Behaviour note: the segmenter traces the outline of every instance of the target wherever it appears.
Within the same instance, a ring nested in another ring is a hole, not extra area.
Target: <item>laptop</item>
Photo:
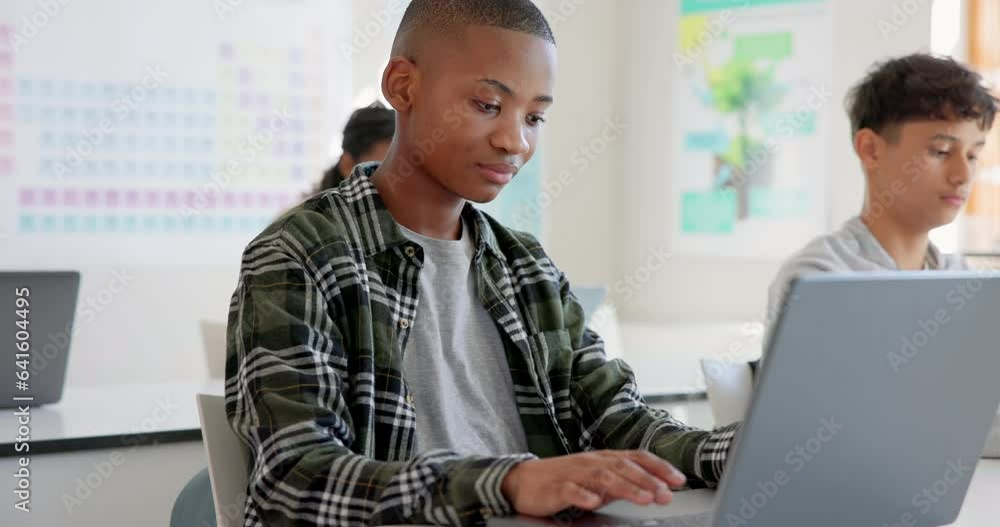
[[[497,518],[490,525],[656,525],[676,527],[781,526],[840,527],[851,525],[934,527],[955,522],[1000,400],[1000,323],[1000,275],[968,272],[815,274],[799,279],[790,290],[793,301],[782,312],[770,340],[748,417],[731,454],[719,491],[677,492],[672,505],[640,507],[623,502],[613,503],[598,514],[537,520],[526,518]]]
[[[0,312],[5,313],[0,318],[0,337],[5,343],[4,350],[10,350],[0,363],[0,408],[12,408],[20,406],[37,406],[58,402],[62,396],[79,290],[80,276],[77,271],[61,272],[0,272]]]

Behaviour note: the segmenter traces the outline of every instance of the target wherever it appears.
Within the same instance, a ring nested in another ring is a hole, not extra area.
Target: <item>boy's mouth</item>
[[[949,194],[941,197],[941,199],[950,205],[957,207],[960,207],[964,205],[967,199],[966,197],[958,194]]]
[[[477,170],[486,177],[486,179],[494,183],[504,185],[511,181],[518,168],[514,165],[504,163],[492,164],[476,163]]]

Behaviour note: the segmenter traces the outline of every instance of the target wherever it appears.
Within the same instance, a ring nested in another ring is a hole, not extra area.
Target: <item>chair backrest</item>
[[[727,361],[709,358],[702,358],[701,365],[704,375],[709,402],[711,407],[716,426],[724,426],[734,422],[743,420],[749,408],[752,396],[754,375],[753,368],[749,362],[743,361]]]
[[[218,395],[198,394],[197,399],[204,445],[208,459],[209,471],[218,527],[235,527],[243,524],[244,509],[248,481],[247,468],[247,457],[243,446],[238,437],[230,427],[225,410],[224,398]]]
[[[203,345],[203,350],[210,377],[213,379],[225,379],[226,334],[227,328],[226,323],[204,320],[199,322]]]

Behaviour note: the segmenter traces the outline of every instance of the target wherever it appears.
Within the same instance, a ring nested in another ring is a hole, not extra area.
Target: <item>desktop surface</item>
[[[488,525],[502,527],[506,526],[559,525],[566,527],[576,527],[592,525],[655,525],[663,527],[708,527],[708,515],[685,517],[685,513],[674,513],[672,517],[664,517],[664,510],[668,510],[672,507],[684,507],[687,512],[696,512],[700,506],[706,509],[711,506],[706,501],[706,492],[710,496],[713,491],[700,490],[677,492],[674,496],[674,502],[666,506],[640,506],[624,502],[617,502],[599,510],[608,516],[604,518],[585,518],[586,521],[603,521],[604,523],[584,523],[584,519],[573,522],[536,519],[526,520],[515,518],[494,518]],[[1000,460],[984,459],[979,461],[958,519],[948,527],[989,527],[1000,525],[1000,500],[996,499],[1000,492]],[[651,521],[644,524],[642,520]]]

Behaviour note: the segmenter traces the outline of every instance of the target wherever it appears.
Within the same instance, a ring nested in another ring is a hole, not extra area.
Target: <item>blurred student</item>
[[[811,273],[900,270],[914,271],[957,270],[970,269],[963,256],[943,254],[929,239],[929,231],[953,222],[969,197],[977,169],[977,161],[995,117],[998,101],[983,84],[981,76],[950,58],[918,53],[878,63],[849,93],[846,104],[852,127],[853,147],[861,163],[866,180],[866,198],[860,215],[848,220],[838,231],[816,238],[785,262],[769,290],[767,334],[783,306],[795,302],[787,297],[790,285],[796,277]],[[1000,458],[1000,414],[985,454]]]
[[[350,117],[343,131],[342,154],[336,163],[325,172],[315,192],[318,192],[336,187],[348,176],[356,165],[366,162],[383,160],[391,143],[395,128],[395,111],[384,107],[381,103],[376,102],[371,105],[354,111]]]

